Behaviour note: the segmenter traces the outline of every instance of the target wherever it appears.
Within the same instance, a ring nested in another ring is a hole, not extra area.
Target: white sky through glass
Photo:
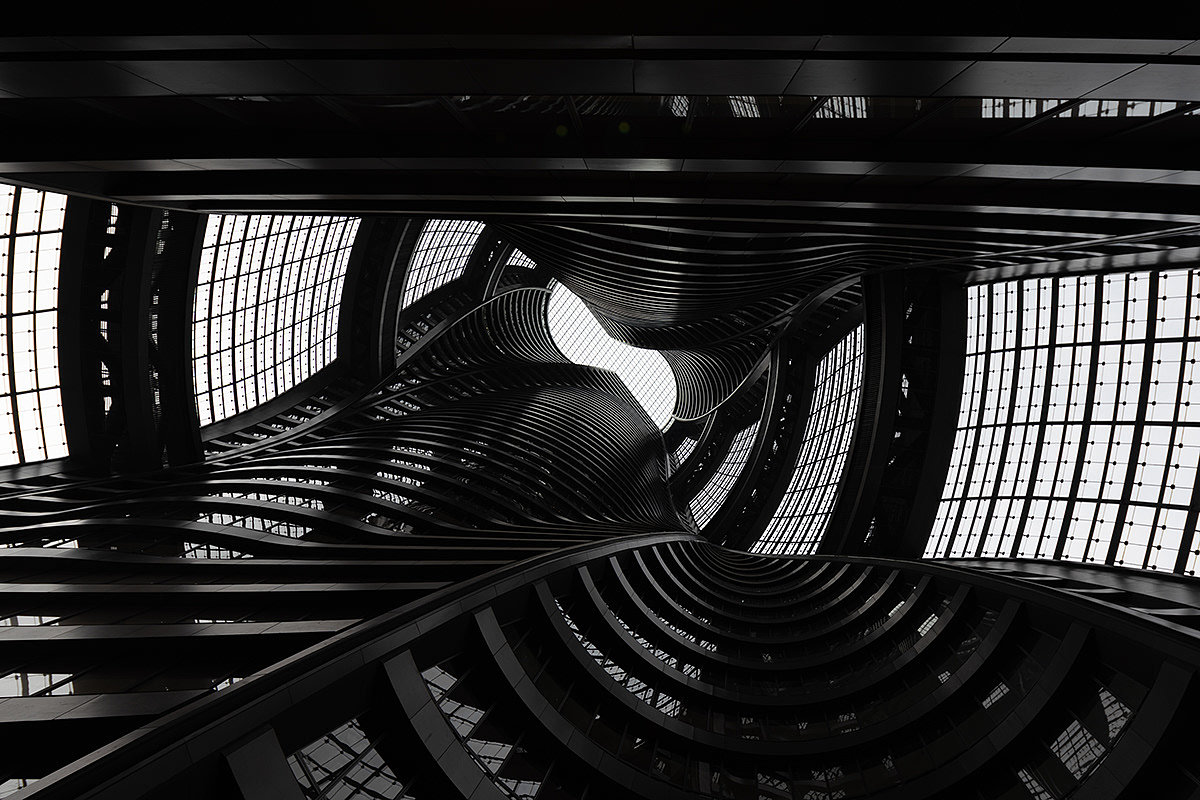
[[[0,317],[0,345],[8,355],[0,364],[0,465],[35,462],[68,455],[60,396],[57,339],[57,311],[60,250],[66,199],[64,195],[0,184]]]
[[[200,423],[204,426],[241,413],[282,394],[330,363],[336,357],[336,337],[341,291],[359,220],[345,217],[231,214],[208,217],[193,311],[193,368]]]
[[[1200,280],[1200,269],[1034,278],[969,286],[965,378],[951,466],[925,557],[1053,558],[1196,574],[1200,555],[1189,518],[1200,468]]]
[[[676,387],[674,375],[668,363],[657,351],[633,347],[610,337],[582,300],[563,285],[554,282],[548,310],[548,324],[555,343],[567,358],[576,363],[608,369],[620,377],[651,418],[660,428],[665,429],[671,420],[676,398]]]

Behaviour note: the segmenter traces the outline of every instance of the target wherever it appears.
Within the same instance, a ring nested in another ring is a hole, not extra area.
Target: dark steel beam
[[[379,381],[394,368],[397,316],[407,261],[421,229],[421,222],[400,217],[365,218],[360,224],[351,253],[341,299],[338,333],[338,358],[350,374],[367,383]]]
[[[99,295],[93,288],[96,284],[110,211],[108,203],[72,197],[68,199],[60,258],[59,315],[59,368],[65,428],[72,466],[86,472],[107,472],[111,444],[104,431],[104,393],[100,371],[100,360],[97,354]]]
[[[158,416],[152,383],[154,368],[150,355],[151,338],[150,319],[151,279],[159,214],[149,209],[126,206],[118,213],[118,227],[128,226],[126,260],[118,290],[120,314],[119,326],[113,339],[118,355],[119,406],[123,414],[122,429],[114,456],[114,468],[126,471],[138,471],[161,468],[163,462],[158,427]]]
[[[1079,98],[1062,102],[1036,115],[1028,120],[1005,132],[1002,136],[1012,136],[1029,130],[1048,120],[1059,116],[1066,112],[1088,101],[1084,98]]]
[[[63,245],[67,248],[63,281],[70,283],[63,301],[64,316],[73,316],[60,331],[60,343],[66,346],[65,359],[60,363],[63,376],[64,416],[70,415],[67,431],[69,447],[76,467],[86,471],[140,471],[162,467],[162,446],[158,429],[160,414],[152,385],[156,368],[150,357],[151,336],[150,315],[152,268],[157,239],[156,223],[162,213],[143,208],[121,207],[110,233],[111,207],[108,203],[71,199]],[[168,340],[179,346],[181,338],[168,333]],[[190,312],[171,324],[185,325]],[[171,376],[172,385],[178,383],[178,376]]]
[[[1191,114],[1200,108],[1200,102],[1193,101],[1184,103],[1171,111],[1160,114],[1134,127],[1112,133],[1108,138],[1117,138],[1139,133],[1173,119]]]
[[[935,282],[935,301],[938,306],[936,318],[936,346],[932,358],[936,360],[933,375],[932,404],[926,411],[925,432],[920,459],[904,466],[920,476],[907,506],[907,519],[900,530],[893,531],[891,538],[880,537],[874,549],[878,554],[906,558],[921,558],[932,529],[944,489],[952,456],[963,386],[966,337],[966,290],[952,281]]]
[[[172,466],[196,462],[203,459],[192,367],[192,316],[205,224],[205,216],[174,211],[159,211],[155,253],[151,255],[153,265],[151,322],[154,341],[154,367],[157,374],[159,433],[166,460]]]
[[[900,390],[902,338],[905,313],[904,300],[904,275],[897,273],[864,277],[864,346],[862,396],[859,417],[835,506],[818,553],[859,553],[871,527],[875,505],[895,429],[895,411]]]

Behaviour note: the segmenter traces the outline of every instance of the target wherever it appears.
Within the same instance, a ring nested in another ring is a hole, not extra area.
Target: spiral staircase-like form
[[[1043,585],[1015,579],[1022,569],[870,559],[765,557],[718,548],[693,536],[656,534],[567,548],[445,589],[354,628],[238,685],[171,714],[152,729],[117,742],[104,758],[59,772],[37,796],[110,797],[321,797],[360,793],[399,798],[630,797],[1024,797],[1030,793],[1131,798],[1187,786],[1200,645],[1196,628],[1173,620],[1173,612],[1121,610],[1110,601],[1140,602],[1169,589],[1159,578],[1121,589],[1103,570],[1084,568]],[[1113,587],[1103,603],[1093,594],[1097,584]],[[152,768],[155,786],[142,783]]]

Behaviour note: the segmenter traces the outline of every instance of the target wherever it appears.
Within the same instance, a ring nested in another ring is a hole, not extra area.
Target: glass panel
[[[207,425],[251,409],[292,388],[331,362],[336,357],[336,337],[342,287],[359,220],[354,218],[260,215],[213,215],[208,218],[193,313],[193,367],[201,425]]]
[[[864,119],[868,117],[868,108],[869,98],[858,96],[839,96],[837,97],[829,97],[814,114],[814,119]]]
[[[817,366],[811,406],[793,473],[778,508],[751,551],[758,553],[790,555],[812,553],[821,542],[834,505],[852,440],[861,398],[863,341],[863,327],[859,326],[830,350]]]
[[[752,118],[757,118],[761,116],[757,100],[752,96],[730,96],[729,99],[731,111],[735,117]]]
[[[509,256],[505,265],[506,267],[511,266],[517,266],[529,269],[534,269],[538,265],[519,249],[514,249]]]
[[[575,363],[603,368],[616,373],[626,385],[648,415],[662,430],[672,421],[676,399],[676,384],[672,368],[657,351],[630,346],[609,336],[586,304],[562,284],[554,283],[547,313],[548,324],[555,343],[565,356]]]
[[[429,220],[425,225],[414,248],[406,275],[402,298],[403,309],[434,290],[462,275],[476,243],[485,226],[480,222],[465,220]]]
[[[372,743],[354,719],[290,756],[289,763],[305,798],[316,800],[372,800],[376,798],[390,798],[397,800],[415,797],[409,792],[411,782],[403,781],[383,759],[376,748],[379,742]]]
[[[1073,101],[1062,99],[1023,98],[982,98],[981,103],[981,117],[988,119],[1027,119],[1045,115],[1057,119],[1080,118],[1149,118],[1175,111],[1181,104],[1175,101],[1149,100],[1091,100],[1066,107],[1061,107]]]
[[[671,456],[671,467],[672,473],[676,472],[687,460],[694,451],[699,441],[690,437],[685,437],[677,446]]]
[[[698,527],[703,528],[714,517],[743,470],[749,457],[759,424],[757,421],[735,435],[723,462],[705,485],[690,502],[690,508]]]
[[[968,361],[955,446],[938,520],[926,549],[926,556],[1051,558],[1195,573],[1197,554],[1186,524],[1200,461],[1200,414],[1192,410],[1191,396],[1200,344],[1200,270],[1029,279],[968,287]]]
[[[67,449],[59,383],[57,312],[60,252],[66,196],[0,184],[0,208],[4,214],[0,237],[0,289],[4,302],[0,335],[7,357],[0,362],[0,466],[66,457]]]

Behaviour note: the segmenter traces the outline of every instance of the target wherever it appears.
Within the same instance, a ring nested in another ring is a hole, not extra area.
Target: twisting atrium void
[[[1200,381],[1199,41],[1159,37],[435,35],[377,8],[371,35],[36,36],[0,39],[0,220],[0,796],[46,800],[595,800],[717,798],[724,800],[1192,798],[1200,795],[1193,729],[1200,707]]]
[[[608,369],[619,376],[647,414],[664,431],[672,420],[676,397],[675,379],[670,366],[661,355],[651,350],[633,347],[609,336],[581,299],[557,282],[552,282],[551,294],[547,311],[548,323],[554,341],[563,354],[576,363]]]

